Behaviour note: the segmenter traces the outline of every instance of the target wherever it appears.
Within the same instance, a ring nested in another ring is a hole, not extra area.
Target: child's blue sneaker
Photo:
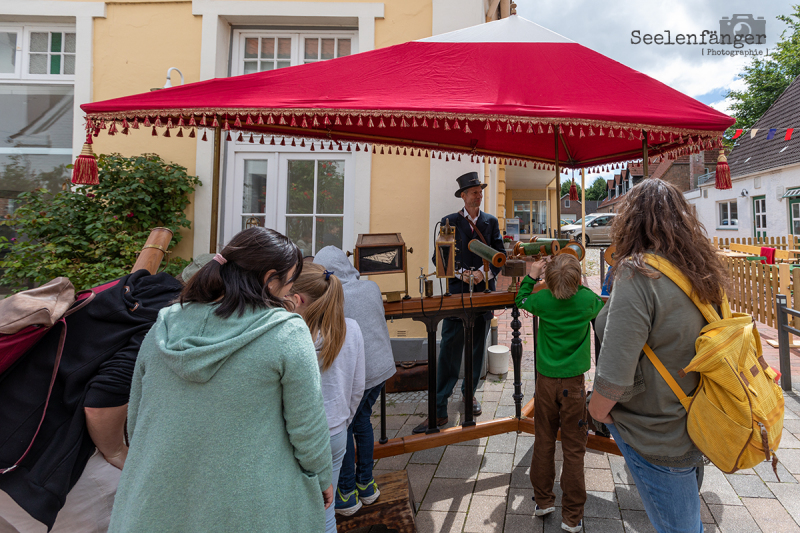
[[[373,478],[369,483],[363,486],[357,483],[357,490],[359,498],[364,505],[369,505],[375,502],[379,498],[380,494],[377,484]]]
[[[362,503],[359,499],[357,489],[344,496],[337,487],[337,492],[334,503],[335,507],[335,513],[345,516],[349,516],[355,513],[362,507]]]

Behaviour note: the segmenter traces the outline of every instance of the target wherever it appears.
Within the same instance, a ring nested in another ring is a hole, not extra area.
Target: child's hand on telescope
[[[530,271],[529,276],[535,279],[541,277],[546,267],[546,260],[539,260],[532,263],[530,267]]]

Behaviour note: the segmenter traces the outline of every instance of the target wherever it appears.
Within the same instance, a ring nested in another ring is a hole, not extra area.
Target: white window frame
[[[731,199],[717,202],[716,213],[716,224],[718,230],[739,230],[738,221],[739,214],[738,211],[738,199]],[[728,226],[722,224],[721,210],[721,206],[724,204],[728,205],[728,212],[727,219],[729,222]],[[730,204],[736,205],[737,209],[737,224],[730,224],[731,216]]]
[[[69,54],[75,56],[76,70],[78,61],[77,44],[77,30],[75,25],[69,24],[50,24],[44,25],[27,24],[23,25],[6,25],[0,26],[0,31],[6,32],[17,31],[18,35],[16,65],[16,73],[12,74],[0,74],[0,81],[42,81],[50,83],[73,83],[75,79],[75,74],[28,74],[30,63],[30,41],[32,33],[45,32],[72,33],[76,34],[76,52]],[[62,51],[62,71],[64,53]],[[48,56],[50,55],[48,46]]]
[[[570,208],[570,201],[568,197],[565,201],[565,203],[564,207],[566,208]]]
[[[262,38],[266,37],[279,38],[292,38],[291,66],[304,65],[304,38],[349,38],[351,42],[350,56],[359,52],[358,39],[358,32],[350,30],[336,31],[289,31],[244,29],[233,31],[231,61],[231,76],[244,75],[244,47],[246,38]],[[325,60],[318,59],[309,62],[317,62]]]

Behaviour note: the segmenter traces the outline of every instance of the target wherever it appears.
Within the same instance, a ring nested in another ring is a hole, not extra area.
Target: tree
[[[607,182],[603,177],[598,176],[586,190],[586,199],[594,201],[601,201],[607,197],[608,193],[608,187]]]
[[[128,274],[151,229],[161,226],[173,230],[173,243],[181,241],[180,229],[191,227],[184,211],[189,203],[189,196],[200,182],[196,177],[187,175],[185,168],[165,162],[159,156],[151,154],[128,158],[113,154],[98,157],[99,184],[80,187],[74,191],[66,190],[54,194],[42,188],[20,195],[21,205],[0,224],[16,231],[16,237],[0,238],[0,253],[6,252],[0,263],[4,270],[0,283],[21,290],[31,283],[40,284],[59,276],[67,276],[78,290],[85,289]],[[176,258],[170,262],[167,272],[174,275],[180,272],[187,262]]]
[[[790,27],[783,31],[774,51],[767,58],[754,57],[738,76],[748,84],[744,91],[730,91],[724,96],[731,99],[730,112],[736,119],[736,123],[726,131],[726,138],[730,140],[736,129],[748,129],[759,119],[784,91],[800,74],[800,5],[793,5],[794,12],[788,15],[780,15],[776,18]]]

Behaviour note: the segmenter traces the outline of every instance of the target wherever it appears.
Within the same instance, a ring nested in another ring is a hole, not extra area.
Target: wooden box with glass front
[[[414,249],[407,249],[403,239],[400,233],[377,233],[375,234],[359,234],[357,240],[353,254],[355,268],[363,275],[372,275],[401,273],[405,274],[405,297],[408,298],[407,253],[412,253]],[[399,291],[396,295],[390,292],[386,294],[389,301],[399,300]]]

